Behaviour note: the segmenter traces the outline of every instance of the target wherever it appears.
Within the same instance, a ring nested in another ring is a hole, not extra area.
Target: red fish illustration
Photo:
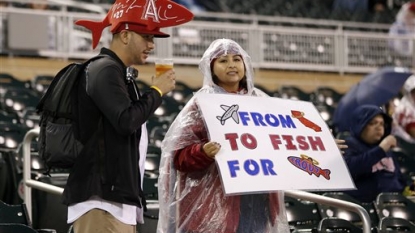
[[[101,37],[103,29],[111,25],[110,30],[113,33],[120,31],[123,29],[132,29],[132,30],[155,35],[155,37],[168,37],[169,35],[160,31],[160,28],[169,27],[183,24],[193,19],[193,13],[183,6],[170,0],[117,0],[110,9],[104,19],[99,22],[87,20],[79,20],[74,23],[84,27],[92,31],[92,45],[94,49],[96,47]]]
[[[316,124],[313,122],[304,117],[304,112],[293,110],[291,110],[292,116],[292,117],[296,118],[305,126],[312,129],[316,132],[320,132],[322,131],[321,127]]]

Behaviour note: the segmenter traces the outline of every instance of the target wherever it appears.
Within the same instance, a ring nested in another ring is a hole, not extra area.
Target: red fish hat
[[[183,24],[193,19],[193,13],[183,6],[170,0],[117,0],[110,9],[103,21],[99,22],[87,20],[79,20],[74,23],[84,27],[92,31],[92,45],[94,49],[97,46],[102,34],[103,28],[110,26],[110,31],[114,34],[124,30],[128,30],[143,34],[148,34],[153,35],[156,37],[167,37],[171,36],[160,31],[160,28],[174,26]]]

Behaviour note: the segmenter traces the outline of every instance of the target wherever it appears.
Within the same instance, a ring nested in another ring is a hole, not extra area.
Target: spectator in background
[[[333,5],[333,10],[336,11],[346,11],[350,12],[363,11],[367,11],[368,9],[368,0],[334,0]]]
[[[341,10],[339,11],[358,12],[366,12],[370,11],[373,12],[377,12],[385,10],[386,6],[386,0],[334,0],[332,9],[335,11]]]
[[[387,6],[387,1],[385,0],[368,0],[368,10],[372,12],[381,12],[386,10]]]
[[[197,1],[198,0],[173,0],[176,2],[184,6],[194,13],[200,12],[204,12],[205,11],[204,7],[200,5]]]
[[[394,36],[404,36],[412,38],[410,39],[398,39],[394,38],[390,40],[389,44],[393,50],[402,55],[407,56],[413,56],[413,40],[415,37],[415,0],[413,0],[404,4],[403,4],[396,17],[396,21],[392,24],[389,30],[389,35]]]
[[[400,171],[399,164],[391,152],[391,149],[397,146],[397,139],[391,134],[392,118],[380,108],[374,105],[360,105],[352,114],[352,120],[353,124],[351,128],[351,135],[345,140],[348,147],[345,151],[344,157],[351,175],[358,190],[344,191],[361,202],[371,202],[375,200],[377,195],[382,192],[403,192],[405,185],[405,181]]]
[[[404,91],[404,95],[401,99],[399,104],[396,108],[393,114],[393,118],[396,123],[394,130],[394,134],[400,138],[410,143],[415,144],[415,75],[408,78],[403,87]]]

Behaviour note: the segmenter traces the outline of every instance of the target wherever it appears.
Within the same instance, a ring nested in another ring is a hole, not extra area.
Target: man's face
[[[369,144],[375,144],[379,142],[383,136],[385,131],[384,126],[384,119],[381,115],[377,115],[366,125],[361,134],[361,139],[365,142]]]
[[[128,46],[128,50],[130,54],[130,56],[132,60],[132,64],[136,65],[140,65],[145,63],[148,57],[151,52],[155,47],[154,40],[154,35],[140,34],[134,32],[130,32],[131,34],[130,42]]]

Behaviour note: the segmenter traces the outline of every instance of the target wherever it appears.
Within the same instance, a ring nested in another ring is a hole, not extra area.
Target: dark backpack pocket
[[[44,150],[44,155],[46,163],[49,167],[70,168],[74,165],[76,159],[83,147],[83,146],[79,141],[75,139],[74,134],[72,128],[72,124],[58,124],[47,122],[45,133],[45,137],[46,143]]]

